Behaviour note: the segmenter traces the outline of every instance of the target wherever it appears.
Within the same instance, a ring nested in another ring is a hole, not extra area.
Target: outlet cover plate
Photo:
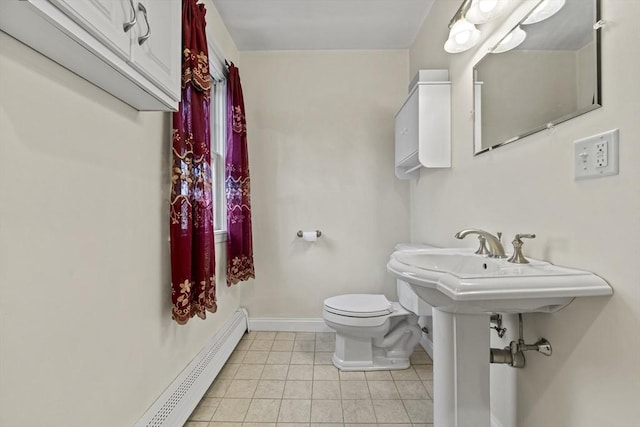
[[[618,150],[619,130],[616,129],[574,141],[575,180],[595,178],[606,176],[615,175],[619,173],[618,164]],[[604,144],[605,149],[604,154],[601,150]]]

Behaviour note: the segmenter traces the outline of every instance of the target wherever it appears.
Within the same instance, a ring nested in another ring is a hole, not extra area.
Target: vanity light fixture
[[[522,23],[526,25],[536,23],[545,20],[549,18],[558,12],[565,4],[566,0],[543,0],[530,14]]]
[[[464,0],[449,24],[450,31],[449,36],[444,46],[445,51],[449,53],[457,53],[465,51],[473,47],[479,42],[481,33],[473,24],[482,24],[499,15],[502,11],[507,0]]]
[[[468,21],[476,25],[485,23],[495,18],[501,14],[506,4],[506,0],[472,0],[468,11],[465,16]]]
[[[498,45],[491,50],[491,53],[502,53],[513,49],[522,43],[525,40],[527,33],[518,26],[513,30],[505,37],[501,41]]]

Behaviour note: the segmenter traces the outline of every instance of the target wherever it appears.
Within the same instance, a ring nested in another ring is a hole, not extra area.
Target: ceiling
[[[424,19],[430,10],[434,0],[213,0],[216,7],[239,50],[303,50],[326,49],[406,49],[411,45]]]

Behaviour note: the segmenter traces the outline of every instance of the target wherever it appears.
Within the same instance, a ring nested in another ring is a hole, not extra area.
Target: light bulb
[[[521,44],[525,40],[526,36],[526,32],[518,26],[502,39],[498,45],[490,52],[495,53],[502,53],[513,49]]]
[[[444,47],[446,52],[453,53],[458,53],[467,50],[476,45],[480,38],[480,32],[474,25],[463,18],[455,22],[451,29],[448,39]]]
[[[545,20],[549,18],[558,12],[565,4],[565,0],[543,0],[528,16],[521,24],[527,25],[536,23]]]
[[[496,17],[502,12],[506,3],[506,0],[473,0],[465,16],[468,21],[474,24],[483,24]]]

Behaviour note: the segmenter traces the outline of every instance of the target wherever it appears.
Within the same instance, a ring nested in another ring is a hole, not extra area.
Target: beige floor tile
[[[433,379],[433,370],[432,365],[418,365],[420,366],[415,366],[414,369],[416,372],[419,378],[424,381],[432,381]]]
[[[423,384],[425,387],[430,396],[430,397],[432,400],[434,395],[433,392],[433,381],[423,381]]]
[[[430,400],[403,400],[404,405],[410,419],[412,423],[433,423],[433,402]]]
[[[332,365],[333,352],[315,352],[314,364],[331,365]]]
[[[284,423],[278,422],[277,425],[277,427],[309,427],[310,424],[308,422],[306,423]]]
[[[376,423],[346,423],[345,422],[344,427],[378,427],[378,424]]]
[[[371,400],[367,399],[362,400],[342,400],[344,423],[375,423],[376,419]]]
[[[268,356],[266,363],[271,364],[286,365],[290,363],[292,352],[271,351]],[[284,342],[289,342],[287,341],[281,341]]]
[[[340,381],[313,381],[312,399],[341,399],[340,385]]]
[[[285,422],[310,422],[311,404],[311,400],[297,400],[283,399],[280,408],[278,419],[278,423]]]
[[[290,340],[276,340],[275,342],[274,340],[272,347],[271,346],[271,351],[284,351],[289,352],[293,351],[294,341]]]
[[[242,423],[240,422],[229,422],[213,421],[207,425],[210,427],[242,427]]]
[[[414,423],[410,426],[415,427],[433,427],[433,424],[431,423]]]
[[[399,393],[398,393],[394,381],[368,381],[368,385],[370,394],[372,399],[400,399]]]
[[[395,381],[395,384],[401,399],[429,399],[430,397],[421,381]]]
[[[256,336],[255,339],[258,340],[274,340],[277,334],[278,333],[274,332],[258,331]]]
[[[365,373],[361,371],[357,371],[351,372],[340,371],[339,374],[341,382],[342,381],[363,381],[367,378],[365,378]]]
[[[253,397],[257,399],[271,398],[280,399],[282,398],[285,384],[285,380],[260,380],[258,384]]]
[[[316,333],[316,341],[331,342],[335,342],[336,338],[336,336],[335,332],[318,332],[320,333]]]
[[[207,421],[188,421],[182,426],[185,427],[207,427],[209,426],[209,422]]]
[[[297,332],[295,336],[295,341],[302,340],[306,341],[310,340],[315,341],[315,333],[311,332]]]
[[[260,422],[244,422],[243,424],[242,422],[242,427],[276,427],[276,423]]]
[[[390,423],[380,423],[376,425],[379,427],[413,427],[412,424],[406,423],[400,423],[396,424]]]
[[[343,422],[343,417],[341,400],[312,400],[311,409],[311,422],[326,423],[339,423]]]
[[[341,393],[342,399],[370,399],[370,395],[368,386],[366,381],[341,381]]]
[[[194,421],[205,421],[207,422],[211,420],[221,400],[222,399],[216,398],[203,398],[200,402],[189,417],[189,420]]]
[[[207,397],[224,397],[225,393],[232,382],[232,380],[228,379],[216,379],[207,391],[205,395]]]
[[[223,398],[213,417],[212,421],[243,421],[251,401],[251,399],[233,399]]]
[[[338,369],[332,365],[313,365],[313,380],[325,381],[328,380],[339,380]]]
[[[314,364],[314,352],[296,352],[294,351],[291,358],[290,363],[291,365],[297,364],[310,365]]]
[[[378,423],[409,423],[410,420],[401,400],[373,400],[372,402]]]
[[[365,375],[367,380],[378,381],[390,381],[394,379],[391,376],[390,371],[367,371],[369,372],[365,372]]]
[[[252,398],[254,394],[258,384],[258,380],[245,380],[235,379],[229,386],[224,396],[226,398]]]
[[[288,374],[289,366],[287,365],[265,365],[261,375],[260,379],[271,380],[285,380]]]
[[[289,365],[289,371],[287,375],[287,380],[313,380],[313,365]]]
[[[241,340],[236,347],[235,350],[248,350],[253,340]]]
[[[311,352],[315,351],[315,341],[301,340],[297,340],[294,342],[293,351],[296,352]]]
[[[424,352],[414,352],[410,357],[410,363],[413,365],[431,365],[432,361],[428,354]]]
[[[318,352],[334,352],[335,350],[335,342],[331,341],[320,341],[316,340],[315,345],[315,351]]]
[[[317,423],[315,422],[310,424],[310,427],[344,427],[344,424],[342,423]]]
[[[390,371],[392,376],[394,380],[398,381],[398,380],[402,381],[411,380],[419,380],[419,378],[415,371],[412,367],[407,368],[409,369],[400,370],[396,370]]]
[[[277,332],[275,339],[278,340],[291,340],[291,341],[295,340],[296,333],[294,332]]]
[[[259,332],[247,332],[249,333],[245,333],[242,339],[249,340],[254,340],[256,337],[258,333]]]
[[[240,350],[234,350],[227,361],[227,363],[234,364],[241,363],[245,356],[247,352],[248,351]]]
[[[226,363],[220,372],[217,376],[216,379],[230,379],[234,378],[235,374],[241,365],[239,364]]]
[[[248,365],[242,364],[239,368],[235,375],[234,379],[260,379],[263,370],[265,365],[252,365],[246,364]]]
[[[272,346],[274,342],[273,340],[261,340],[256,339],[252,343],[249,349],[251,351],[270,351]]]
[[[281,401],[280,399],[253,399],[246,414],[245,422],[276,422],[277,420],[279,410]]]
[[[286,381],[284,389],[283,398],[286,399],[311,399],[312,395],[313,382],[309,380],[305,380],[301,381],[293,380],[295,381]]]
[[[245,364],[265,364],[270,353],[267,351],[248,351],[245,356],[242,363]]]

